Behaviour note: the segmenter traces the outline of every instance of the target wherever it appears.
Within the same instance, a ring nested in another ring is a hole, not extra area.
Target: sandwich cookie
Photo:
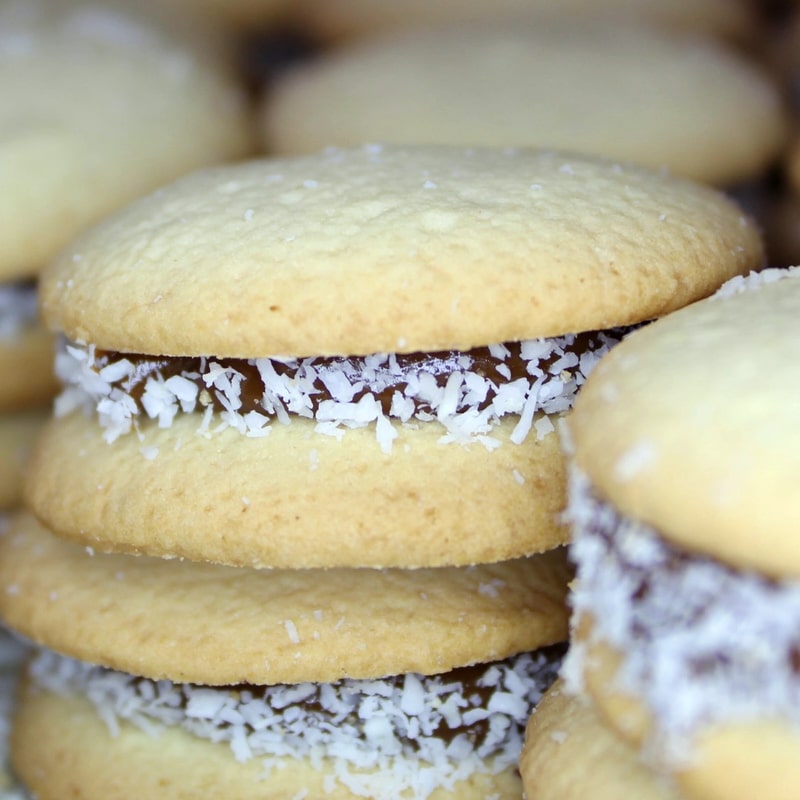
[[[439,566],[501,561],[549,549],[563,542],[564,465],[555,429],[594,363],[623,333],[616,329],[651,319],[713,292],[726,278],[759,267],[763,253],[757,230],[733,203],[711,189],[611,162],[537,151],[369,146],[296,158],[266,160],[200,172],[135,203],[82,237],[47,268],[40,287],[46,323],[67,339],[56,366],[67,386],[32,459],[26,491],[32,510],[50,529],[94,548],[258,567]]]
[[[754,12],[748,4],[739,0],[669,0],[655,4],[649,0],[537,0],[499,0],[490,4],[477,0],[441,0],[433,4],[422,0],[407,0],[401,5],[386,3],[381,0],[304,0],[300,4],[300,18],[307,29],[316,36],[328,40],[370,35],[393,30],[414,28],[443,27],[453,23],[484,23],[503,20],[516,24],[537,24],[550,18],[632,20],[647,22],[672,30],[704,31],[733,39],[750,39],[757,28]]]
[[[114,554],[97,554],[53,536],[25,513],[16,516],[0,545],[0,613],[16,629],[43,644],[104,667],[45,651],[34,661],[14,725],[11,761],[24,783],[42,800],[61,798],[76,790],[81,798],[205,796],[223,780],[235,797],[293,797],[303,792],[340,798],[518,797],[520,789],[516,767],[527,715],[557,671],[562,649],[547,647],[566,638],[568,615],[565,602],[569,575],[563,550],[495,565],[417,570],[254,570]]]
[[[655,775],[637,759],[634,751],[604,725],[586,697],[575,697],[566,691],[558,680],[545,694],[538,704],[527,725],[524,745],[520,761],[520,768],[526,797],[538,800],[619,800],[626,797],[634,797],[638,800],[681,800],[675,788]]]
[[[684,36],[619,21],[589,23],[555,19],[534,26],[508,25],[458,27],[445,30],[402,32],[337,48],[282,72],[265,92],[260,113],[263,144],[267,152],[282,154],[313,152],[327,145],[349,146],[374,141],[427,144],[551,147],[640,163],[704,182],[727,186],[757,178],[781,155],[787,133],[782,97],[775,82],[744,58],[714,40]]]
[[[574,598],[576,638],[565,673],[572,687],[585,685],[611,725],[641,749],[658,770],[673,774],[682,794],[691,800],[793,797],[800,788],[800,690],[797,679],[798,630],[800,609],[800,552],[795,535],[800,518],[794,487],[800,450],[795,416],[800,375],[796,350],[800,302],[800,274],[793,270],[773,270],[729,282],[714,298],[688,307],[633,334],[604,360],[584,387],[569,424],[576,454],[569,513],[574,524],[573,552],[578,574]]]

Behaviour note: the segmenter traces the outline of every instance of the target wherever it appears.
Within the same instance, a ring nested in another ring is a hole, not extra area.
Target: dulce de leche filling
[[[446,440],[463,442],[478,438],[490,447],[500,443],[489,435],[503,417],[515,414],[518,418],[511,440],[520,444],[533,428],[540,438],[554,429],[546,415],[563,413],[571,407],[575,395],[598,359],[626,333],[613,329],[480,347],[471,350],[402,354],[376,354],[358,357],[261,358],[167,357],[111,352],[89,345],[66,343],[57,357],[56,370],[66,387],[56,405],[56,414],[66,414],[77,406],[94,407],[109,442],[137,427],[145,419],[156,420],[160,427],[169,427],[177,413],[201,413],[201,433],[232,426],[247,436],[267,436],[272,420],[288,424],[294,416],[315,420],[318,432],[341,436],[346,428],[375,425],[378,440],[386,451],[397,434],[394,425],[436,421],[443,426]]]
[[[119,729],[119,720],[126,720],[155,735],[165,726],[178,726],[198,737],[226,743],[240,761],[258,758],[268,770],[284,758],[309,760],[318,769],[324,759],[335,759],[336,778],[358,795],[404,797],[423,800],[439,786],[448,786],[477,772],[497,772],[515,765],[519,757],[527,718],[555,677],[565,648],[554,646],[498,662],[462,668],[437,676],[410,674],[373,680],[344,680],[329,684],[304,683],[295,685],[210,687],[143,679],[65,658],[44,650],[30,664],[33,681],[55,693],[81,693],[89,698],[114,735]],[[394,780],[393,793],[387,793],[387,781]]]
[[[591,640],[609,645],[623,658],[615,683],[622,692],[639,698],[654,717],[654,729],[646,748],[659,760],[674,765],[691,758],[692,737],[705,726],[769,718],[782,719],[800,727],[800,580],[775,580],[751,571],[737,569],[700,554],[694,554],[669,544],[654,528],[620,515],[613,506],[596,496],[584,475],[576,472],[572,478],[568,513],[574,526],[571,550],[577,573],[572,602],[577,622],[587,615],[591,620]],[[565,676],[575,689],[580,688],[586,655],[585,645],[572,647],[565,664]]]

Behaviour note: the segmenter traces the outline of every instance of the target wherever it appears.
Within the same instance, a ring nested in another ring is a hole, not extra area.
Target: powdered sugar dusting
[[[414,674],[379,680],[345,680],[332,684],[304,684],[261,687],[209,687],[142,679],[41,651],[29,667],[34,681],[52,692],[86,694],[113,735],[117,734],[123,719],[154,735],[167,726],[178,726],[200,738],[228,744],[238,760],[261,759],[268,773],[280,757],[307,759],[319,770],[324,759],[334,759],[335,781],[360,796],[425,800],[440,786],[448,789],[477,772],[498,772],[518,763],[525,725],[534,706],[554,678],[558,662],[551,651],[519,655],[509,660],[481,666],[468,694],[454,672],[429,677]],[[480,735],[468,730],[477,724]],[[436,735],[449,729],[450,735]]]
[[[574,527],[571,555],[578,568],[573,604],[576,623],[586,614],[591,615],[595,640],[607,643],[624,656],[617,679],[624,692],[639,697],[655,717],[656,725],[647,751],[674,765],[690,756],[692,736],[704,725],[777,716],[800,728],[800,679],[796,666],[800,643],[800,581],[772,581],[755,573],[735,570],[711,559],[686,553],[670,546],[650,527],[625,518],[594,495],[585,476],[576,472],[572,476],[568,514]],[[580,686],[587,649],[573,646],[565,662],[563,676],[573,691]]]
[[[206,410],[199,432],[205,434],[231,427],[246,436],[266,436],[273,421],[288,425],[294,416],[317,420],[317,432],[340,437],[346,429],[373,426],[381,449],[390,454],[399,424],[437,421],[443,428],[442,443],[479,441],[491,449],[501,442],[490,434],[503,418],[510,415],[518,418],[510,439],[520,445],[531,433],[541,440],[555,430],[547,415],[559,415],[571,409],[576,393],[601,356],[623,336],[621,330],[532,340],[488,347],[493,366],[490,375],[472,351],[417,355],[413,360],[393,354],[377,354],[356,358],[259,358],[236,362],[205,358],[191,359],[192,366],[175,374],[169,373],[170,359],[138,359],[120,354],[100,354],[94,346],[64,342],[56,358],[56,372],[66,386],[56,402],[55,411],[59,417],[80,408],[96,412],[109,443],[137,428],[141,418],[155,420],[160,428],[169,427],[177,414]],[[243,398],[257,395],[256,407],[246,409]],[[511,361],[522,363],[522,375],[512,374]],[[212,404],[214,421],[208,416]]]

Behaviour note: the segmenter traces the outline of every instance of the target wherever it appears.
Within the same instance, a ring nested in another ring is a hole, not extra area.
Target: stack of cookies
[[[632,327],[712,293],[724,280],[759,267],[763,253],[756,229],[734,204],[710,189],[610,162],[531,151],[372,146],[203,170],[140,200],[75,241],[43,274],[40,303],[47,325],[64,337],[56,366],[65,387],[32,459],[25,492],[30,511],[18,515],[0,546],[0,613],[11,626],[47,648],[32,663],[12,735],[12,764],[40,800],[207,797],[517,798],[522,791],[516,764],[528,715],[558,667],[556,644],[566,639],[565,467],[556,431],[592,367]]]
[[[800,510],[796,498],[798,463],[797,393],[800,381],[797,339],[800,316],[800,271],[770,270],[727,283],[719,293],[631,335],[599,364],[582,392],[570,421],[575,461],[569,513],[574,523],[575,595],[575,638],[564,673],[573,699],[560,690],[532,720],[523,765],[529,796],[539,798],[622,797],[631,774],[642,788],[635,796],[695,800],[782,799],[796,797],[800,788],[800,687],[798,683],[800,560],[796,535]],[[546,766],[561,742],[571,753],[603,727],[587,764],[557,775]],[[591,764],[604,761],[605,793],[596,793]],[[585,706],[584,689],[594,709]]]

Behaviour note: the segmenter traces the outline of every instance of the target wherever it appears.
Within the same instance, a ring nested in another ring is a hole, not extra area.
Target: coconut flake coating
[[[109,442],[130,431],[145,417],[156,420],[161,428],[169,427],[177,413],[203,412],[202,433],[213,423],[216,430],[232,427],[249,436],[267,436],[271,420],[289,423],[293,415],[317,420],[317,431],[340,436],[344,429],[375,424],[377,438],[388,451],[395,434],[392,423],[441,422],[448,440],[462,442],[489,435],[501,418],[511,413],[521,417],[511,439],[519,445],[534,426],[539,439],[554,429],[547,418],[534,420],[534,414],[560,414],[570,409],[577,392],[599,358],[621,339],[625,331],[621,329],[496,345],[465,352],[454,351],[428,354],[376,354],[364,357],[286,359],[266,358],[239,360],[204,358],[163,358],[99,352],[93,345],[64,344],[56,359],[56,372],[66,386],[56,405],[56,415],[64,415],[79,406],[95,410]]]
[[[0,339],[11,339],[23,330],[33,324],[37,315],[37,303],[35,286],[28,283],[0,285]]]
[[[709,725],[775,717],[800,726],[800,581],[772,580],[750,571],[737,570],[703,556],[697,556],[667,544],[653,528],[620,516],[612,506],[597,497],[585,477],[576,471],[572,478],[568,514],[574,527],[571,554],[578,572],[573,601],[575,624],[590,615],[592,640],[609,645],[623,657],[615,682],[622,692],[642,700],[655,721],[646,748],[670,764],[679,764],[691,754],[692,737]],[[585,646],[573,647],[565,662],[565,674],[573,689],[579,689],[584,668]]]
[[[333,684],[215,687],[147,680],[59,656],[51,651],[40,651],[29,666],[32,679],[50,692],[86,694],[114,736],[122,719],[132,723],[154,736],[166,726],[178,726],[198,737],[229,745],[238,760],[262,759],[267,772],[277,758],[307,759],[318,768],[324,759],[335,759],[337,778],[357,794],[377,797],[391,774],[397,795],[422,800],[440,786],[448,787],[476,772],[498,772],[518,762],[528,715],[555,677],[563,648],[550,648],[473,668],[465,691],[465,670],[437,676],[407,675],[367,681],[344,680]]]

